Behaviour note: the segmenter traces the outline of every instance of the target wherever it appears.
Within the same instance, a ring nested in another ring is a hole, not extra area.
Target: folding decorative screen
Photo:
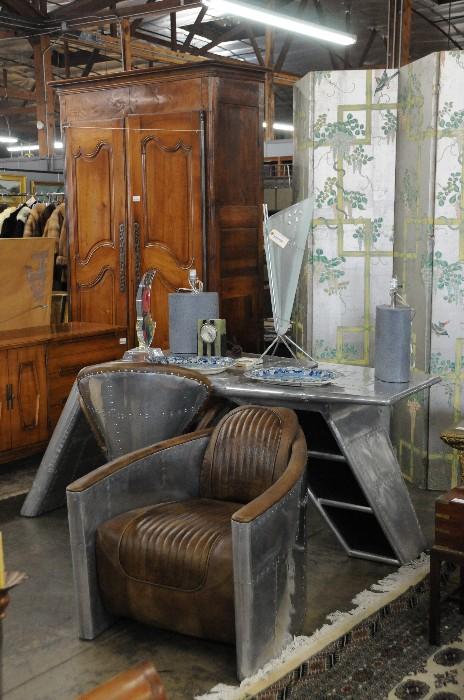
[[[393,271],[403,285],[403,295],[416,312],[413,329],[415,367],[441,375],[442,383],[432,389],[429,403],[425,394],[406,401],[395,410],[392,435],[405,477],[425,488],[446,489],[458,481],[458,462],[455,454],[439,441],[440,431],[460,418],[463,409],[464,355],[464,92],[455,88],[464,81],[464,51],[435,53],[397,71],[371,70],[310,73],[295,85],[295,198],[301,199],[314,192],[315,208],[309,245],[294,313],[297,339],[319,360],[366,365],[373,365],[373,336],[376,305],[388,301],[388,287]]]

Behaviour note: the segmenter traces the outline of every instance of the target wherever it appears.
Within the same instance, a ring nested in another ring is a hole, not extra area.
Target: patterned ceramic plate
[[[204,374],[216,374],[225,371],[234,365],[235,359],[230,357],[210,356],[184,355],[169,355],[167,358],[168,363],[194,370]]]
[[[323,386],[331,383],[336,377],[340,376],[340,373],[324,369],[311,369],[303,367],[289,366],[283,367],[270,367],[251,370],[245,373],[246,377],[254,380],[277,384],[282,384],[294,386]]]

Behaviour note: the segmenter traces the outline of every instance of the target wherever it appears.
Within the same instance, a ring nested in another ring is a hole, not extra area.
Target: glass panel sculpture
[[[133,361],[154,361],[159,362],[161,358],[164,358],[164,354],[160,348],[152,348],[150,347],[154,337],[156,328],[156,324],[151,315],[151,298],[152,284],[158,269],[149,269],[143,275],[139,285],[136,297],[136,332],[139,345],[138,347],[127,351],[124,355],[124,360]]]
[[[269,280],[274,325],[276,337],[262,355],[268,354],[272,348],[274,352],[281,341],[285,346],[296,359],[294,348],[308,358],[314,367],[318,364],[287,335],[291,322],[291,316],[297,288],[304,253],[309,233],[313,207],[313,200],[308,198],[269,217],[265,208],[264,227],[264,241]]]

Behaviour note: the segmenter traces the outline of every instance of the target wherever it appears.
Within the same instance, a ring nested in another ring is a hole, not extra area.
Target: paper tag
[[[464,500],[463,498],[459,498],[455,497],[456,498],[452,498],[450,502],[455,503],[463,503],[464,505]]]
[[[141,200],[141,196],[139,195],[133,195],[132,197],[132,201],[135,202],[140,202]]]
[[[31,207],[37,202],[36,198],[33,196],[31,196],[26,202],[26,206]]]
[[[272,229],[269,234],[269,239],[275,243],[282,248],[285,248],[289,241],[289,239],[283,234],[276,229]]]

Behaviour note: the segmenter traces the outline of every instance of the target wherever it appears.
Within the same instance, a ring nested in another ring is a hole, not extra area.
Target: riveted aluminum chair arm
[[[242,523],[249,523],[262,515],[268,510],[280,502],[294,486],[304,473],[307,461],[307,447],[305,437],[301,430],[293,445],[292,452],[287,468],[279,479],[263,493],[252,501],[244,506],[234,513],[231,520]]]
[[[130,469],[133,464],[151,456],[159,456],[156,464],[161,463],[159,459],[163,459],[175,463],[178,461],[178,457],[179,449],[189,443],[211,435],[213,428],[210,428],[199,431],[190,433],[163,441],[135,451],[111,461],[90,473],[75,481],[67,487],[67,492],[74,492],[83,491],[123,470]]]
[[[299,633],[305,609],[305,538],[299,538],[299,528],[305,527],[306,509],[303,494],[306,482],[305,467],[307,458],[306,443],[302,435],[295,441],[289,465],[280,479],[262,495],[235,513],[232,520],[232,531],[234,570],[234,592],[236,617],[237,665],[239,678],[244,678],[254,673],[271,658],[278,656],[293,635]],[[301,539],[303,546],[296,546]]]
[[[67,490],[68,515],[80,638],[92,639],[109,626],[115,620],[104,608],[100,595],[97,576],[95,552],[96,531],[101,524],[126,511],[170,500],[181,500],[197,497],[199,492],[199,473],[204,454],[210,438],[211,430],[205,430],[164,441],[116,459],[70,485]]]

